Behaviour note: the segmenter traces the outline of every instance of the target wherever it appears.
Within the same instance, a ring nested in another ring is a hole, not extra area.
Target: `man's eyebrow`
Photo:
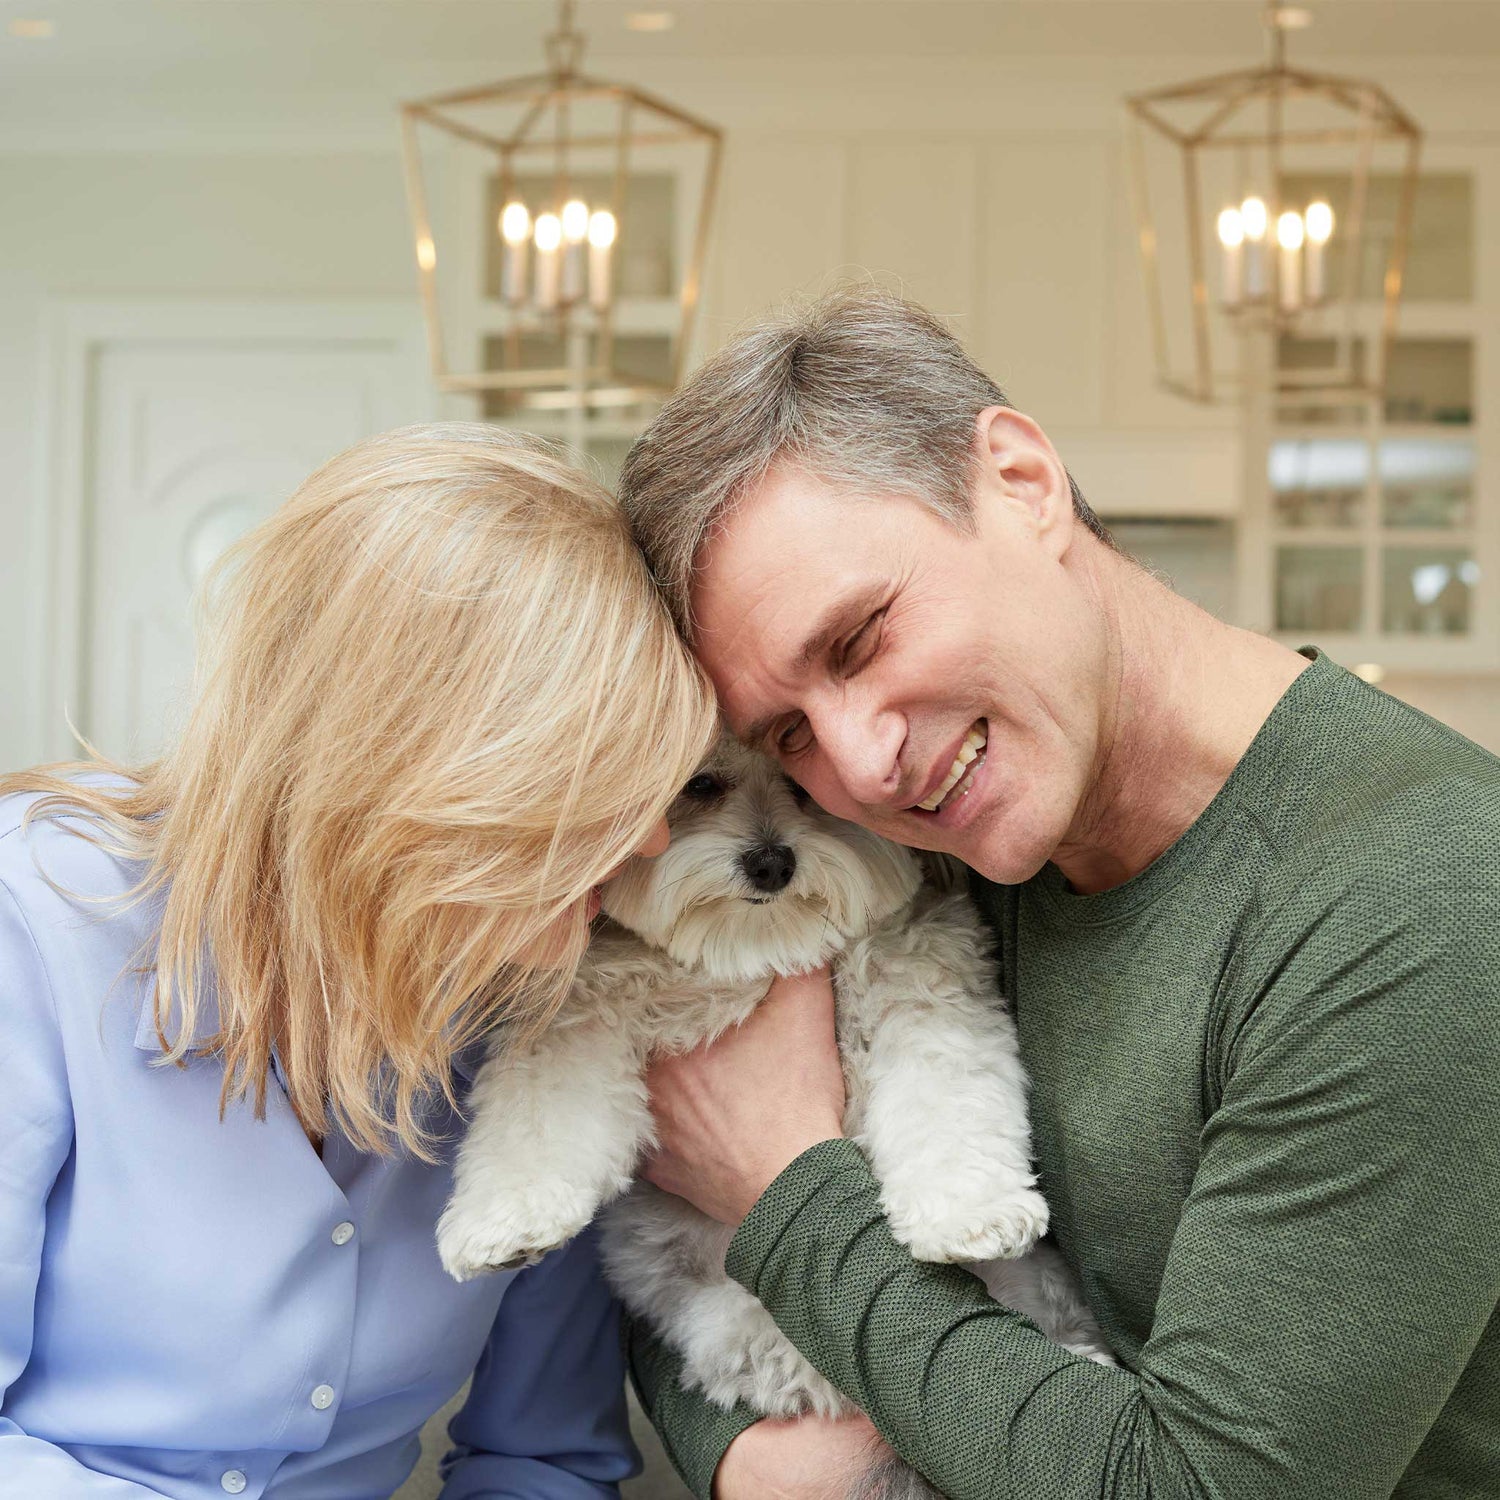
[[[799,675],[808,671],[855,619],[874,606],[885,591],[885,584],[874,584],[861,587],[836,600],[828,607],[794,654],[792,664],[794,672]],[[758,747],[785,709],[758,718],[739,738],[748,745]]]

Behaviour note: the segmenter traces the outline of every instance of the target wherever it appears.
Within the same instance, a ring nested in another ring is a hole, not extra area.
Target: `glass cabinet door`
[[[1435,666],[1479,658],[1495,619],[1477,595],[1495,533],[1493,506],[1486,508],[1481,442],[1489,417],[1475,410],[1481,364],[1493,361],[1479,305],[1482,228],[1477,209],[1480,189],[1498,169],[1489,158],[1451,156],[1419,181],[1398,326],[1380,401],[1365,397],[1341,406],[1288,392],[1276,399],[1266,453],[1266,612],[1272,629],[1293,642],[1334,637],[1336,646],[1371,660],[1396,659]],[[1286,372],[1326,367],[1339,340],[1349,340],[1355,368],[1369,370],[1381,331],[1379,305],[1371,301],[1344,328],[1314,326],[1276,341],[1275,363]],[[1372,181],[1369,215],[1375,234],[1395,223],[1393,180]],[[1318,184],[1334,202],[1340,184],[1331,178]]]
[[[1479,580],[1479,476],[1472,396],[1473,346],[1467,339],[1421,339],[1396,342],[1383,411],[1368,412],[1362,422],[1348,413],[1282,424],[1273,434],[1267,460],[1273,629],[1289,636],[1330,635],[1357,637],[1372,650],[1392,641],[1468,641],[1476,628],[1474,592]]]

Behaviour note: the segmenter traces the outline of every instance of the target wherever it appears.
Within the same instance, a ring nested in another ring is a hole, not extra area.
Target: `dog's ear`
[[[955,856],[937,851],[914,849],[914,853],[922,870],[925,884],[944,895],[966,892],[968,888],[969,868]]]

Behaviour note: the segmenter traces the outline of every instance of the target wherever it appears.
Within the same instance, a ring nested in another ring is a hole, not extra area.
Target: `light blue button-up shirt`
[[[418,1457],[418,1428],[474,1374],[472,1394],[453,1424],[444,1500],[578,1500],[611,1495],[639,1463],[627,1431],[616,1310],[601,1279],[590,1233],[530,1270],[454,1284],[440,1268],[434,1226],[451,1186],[450,1166],[363,1154],[334,1132],[316,1154],[277,1082],[268,1080],[266,1118],[237,1103],[219,1120],[221,1064],[213,1057],[162,1067],[144,979],[128,969],[154,929],[155,910],[80,905],[46,882],[95,898],[119,895],[138,871],[47,820],[19,830],[24,798],[0,799],[0,1500],[145,1500],[149,1497],[271,1496],[278,1500],[386,1500]],[[462,1124],[439,1103],[434,1125],[455,1137]]]

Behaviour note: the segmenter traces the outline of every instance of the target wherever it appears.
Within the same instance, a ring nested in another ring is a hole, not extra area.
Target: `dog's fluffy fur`
[[[476,1079],[472,1118],[437,1238],[443,1263],[460,1280],[492,1267],[531,1263],[581,1230],[602,1207],[605,1269],[629,1309],[650,1322],[684,1358],[684,1378],[726,1407],[741,1398],[768,1415],[846,1412],[851,1404],[787,1341],[763,1307],[721,1269],[731,1232],[678,1199],[632,1181],[640,1156],[654,1140],[642,1070],[652,1050],[686,1050],[743,1021],[764,995],[768,978],[832,961],[847,1098],[845,1131],[869,1157],[893,1233],[918,1260],[965,1263],[1002,1303],[1023,1312],[1055,1340],[1091,1358],[1111,1363],[1105,1343],[1055,1250],[1040,1241],[1048,1211],[1032,1177],[1025,1090],[1012,1019],[998,1002],[997,979],[981,924],[963,892],[926,879],[913,852],[821,812],[766,759],[725,740],[669,811],[672,846],[656,860],[636,860],[603,894],[606,915],[562,1013],[541,1041],[523,1052],[498,1046]],[[893,1491],[889,1474],[874,1493],[924,1493],[911,1474]]]

